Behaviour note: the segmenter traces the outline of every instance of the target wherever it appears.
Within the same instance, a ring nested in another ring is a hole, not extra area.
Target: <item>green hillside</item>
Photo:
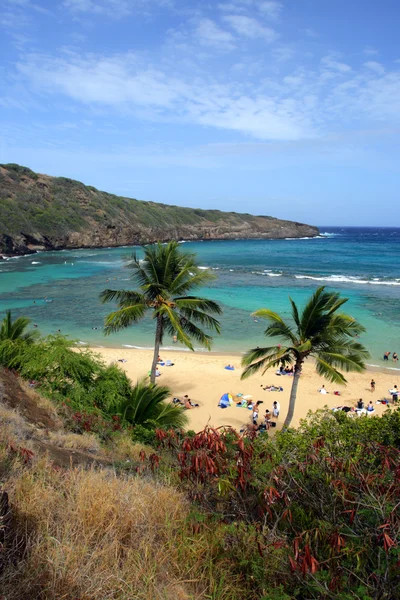
[[[212,210],[194,209],[126,198],[100,191],[93,187],[64,177],[52,177],[36,173],[28,168],[14,164],[2,164],[0,168],[0,251],[17,253],[44,248],[52,249],[82,246],[99,246],[143,243],[180,237],[186,239],[208,239],[262,237],[298,237],[318,234],[318,229],[309,226],[280,220],[267,216],[257,216]]]

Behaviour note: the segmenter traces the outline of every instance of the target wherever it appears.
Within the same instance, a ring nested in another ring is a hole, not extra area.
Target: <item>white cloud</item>
[[[213,21],[210,19],[204,18],[199,21],[195,34],[197,39],[201,44],[227,50],[233,49],[235,44],[234,36],[229,32],[222,29]]]
[[[368,46],[364,48],[364,54],[368,56],[374,56],[379,54],[379,52],[374,48],[370,46]]]
[[[338,60],[334,56],[328,55],[330,56],[325,56],[321,59],[321,63],[324,68],[324,73],[322,74],[323,78],[327,79],[331,79],[337,75],[348,73],[351,71],[351,66]]]
[[[259,10],[265,15],[272,19],[278,19],[283,8],[283,3],[273,0],[266,0],[259,3],[258,6]]]
[[[147,12],[154,6],[161,6],[168,7],[172,6],[172,0],[64,0],[62,5],[74,14],[81,15],[88,13],[95,15],[104,15],[115,18],[122,18],[130,15],[139,8]]]
[[[251,39],[258,38],[263,38],[266,42],[271,43],[275,41],[278,37],[278,34],[271,28],[261,25],[256,19],[242,15],[228,15],[223,18],[226,23],[227,23],[240,35]]]
[[[92,56],[81,58],[72,54],[63,59],[52,59],[52,57],[32,55],[18,65],[20,73],[30,80],[38,93],[62,94],[68,98],[91,107],[110,107],[121,110],[123,114],[139,114],[141,118],[174,122],[184,122],[235,131],[261,139],[297,139],[311,135],[311,125],[307,110],[300,100],[281,97],[276,93],[267,95],[255,90],[253,85],[242,89],[236,83],[228,84],[209,82],[204,79],[172,76],[155,67],[141,65],[134,55],[96,58]]]
[[[376,73],[380,75],[384,74],[385,70],[383,66],[379,63],[375,61],[368,61],[364,63],[364,67],[365,67]]]

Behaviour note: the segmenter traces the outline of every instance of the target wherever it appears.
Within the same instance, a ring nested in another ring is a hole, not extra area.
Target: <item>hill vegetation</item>
[[[126,198],[100,191],[95,188],[64,177],[52,177],[36,173],[26,167],[14,164],[2,164],[0,168],[0,252],[18,254],[36,250],[84,247],[98,247],[148,243],[173,239],[188,239],[278,238],[310,236],[318,235],[318,228],[265,216],[257,216],[212,210],[194,209]]]

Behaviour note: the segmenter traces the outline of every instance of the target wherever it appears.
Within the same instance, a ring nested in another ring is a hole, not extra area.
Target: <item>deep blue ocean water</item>
[[[250,313],[264,306],[278,311],[285,317],[289,316],[288,295],[301,305],[320,284],[339,291],[349,299],[345,310],[361,321],[368,331],[361,338],[371,352],[371,364],[382,365],[384,351],[400,352],[400,228],[343,228],[321,227],[321,237],[310,239],[213,241],[184,243],[183,248],[198,255],[199,264],[214,271],[218,279],[201,293],[220,302],[224,310],[222,318],[222,335],[214,340],[213,350],[238,352],[264,343],[265,321],[255,322]],[[151,346],[155,326],[150,318],[124,332],[105,337],[102,330],[103,320],[112,307],[99,304],[99,292],[108,287],[129,288],[129,272],[124,266],[124,259],[131,255],[133,248],[125,248],[93,249],[42,253],[0,261],[0,319],[7,309],[12,309],[14,316],[28,315],[44,334],[60,330],[74,339],[102,346]],[[390,362],[389,367],[400,367]],[[166,347],[172,340],[165,340]]]

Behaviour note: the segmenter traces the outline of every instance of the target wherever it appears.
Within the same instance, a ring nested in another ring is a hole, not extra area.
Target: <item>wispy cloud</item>
[[[265,15],[272,19],[278,19],[283,9],[283,3],[273,0],[264,0],[258,4],[258,9]]]
[[[379,75],[380,75],[384,74],[385,70],[384,66],[383,65],[376,61],[368,61],[363,64],[366,68],[371,70]]]
[[[235,38],[231,33],[221,28],[213,20],[206,18],[200,19],[200,21],[196,29],[195,34],[196,39],[203,45],[214,47],[225,50],[232,50],[235,46]]]
[[[131,15],[140,8],[146,12],[150,11],[154,7],[173,7],[173,0],[63,0],[63,6],[73,14],[78,15],[90,14],[95,15],[105,15],[114,18],[122,18]]]
[[[270,43],[274,42],[279,36],[274,30],[261,24],[257,19],[242,15],[228,15],[223,17],[224,21],[229,24],[236,33],[247,38],[261,38]]]
[[[31,81],[38,93],[62,94],[69,98],[93,107],[112,107],[127,114],[140,112],[141,118],[206,125],[210,127],[235,131],[261,139],[296,139],[311,135],[311,128],[305,105],[299,100],[282,97],[278,94],[267,96],[250,86],[247,90],[234,84],[209,82],[204,79],[174,76],[154,67],[142,65],[134,55],[96,58],[92,56],[84,58],[71,55],[63,59],[55,59],[45,56],[32,55],[18,65],[19,72]]]
[[[129,117],[139,117],[147,120],[207,126],[216,129],[224,129],[262,140],[295,140],[319,137],[331,129],[338,131],[348,123],[365,123],[369,121],[400,123],[400,71],[383,72],[377,65],[363,65],[357,70],[329,56],[322,58],[320,68],[312,70],[303,67],[283,75],[265,79],[257,84],[251,79],[245,83],[240,77],[241,70],[238,66],[225,77],[212,77],[196,75],[169,64],[151,64],[134,53],[110,56],[80,55],[69,52],[65,57],[56,59],[46,55],[28,55],[18,65],[19,73],[35,91],[36,96],[53,95],[59,103],[62,97],[84,105],[90,110],[111,109]]]

